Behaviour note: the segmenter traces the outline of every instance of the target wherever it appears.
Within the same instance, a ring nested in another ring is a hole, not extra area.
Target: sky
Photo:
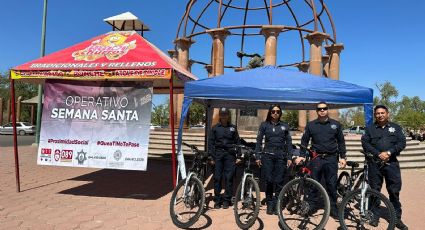
[[[337,41],[345,46],[341,54],[340,80],[372,88],[378,93],[375,84],[390,81],[399,91],[400,96],[418,96],[425,101],[425,91],[421,88],[425,87],[425,22],[422,18],[425,2],[420,0],[399,1],[391,0],[345,0],[341,1],[325,1],[329,9],[336,28]],[[164,52],[174,48],[173,41],[176,37],[178,24],[185,10],[187,0],[75,0],[71,1],[57,0],[48,0],[46,43],[46,55],[110,31],[111,27],[103,22],[104,18],[130,11],[137,16],[150,27],[151,31],[145,33],[145,37]],[[0,71],[4,72],[11,68],[40,57],[43,0],[16,0],[12,1],[0,0]],[[301,59],[299,37],[289,34],[279,35],[278,46],[278,63],[290,63]],[[207,63],[210,56],[211,38],[207,36],[200,36],[190,50],[190,57]],[[225,47],[226,51],[225,56],[226,64],[239,65],[239,61],[235,56],[235,52],[240,50],[240,40],[227,38]],[[264,46],[264,37],[246,39],[245,52],[263,54]],[[217,25],[217,8],[211,7],[200,21],[212,27]],[[222,22],[223,26],[241,24],[242,14],[228,11]],[[273,14],[273,24],[283,23],[293,24],[288,12],[275,10]],[[308,13],[300,0],[292,0],[297,16],[301,21],[309,17]],[[262,24],[265,18],[259,13],[253,13],[248,24]],[[206,78],[206,71],[199,65],[193,65],[192,72],[200,78]],[[199,0],[193,12],[194,17],[209,1]],[[154,104],[162,104],[166,97],[154,97]],[[244,5],[244,0],[233,0],[235,4]],[[308,61],[308,48],[304,58]],[[325,22],[325,27],[330,25]]]

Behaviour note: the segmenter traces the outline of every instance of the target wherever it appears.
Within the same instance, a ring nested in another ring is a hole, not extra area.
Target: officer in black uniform
[[[237,151],[234,145],[239,144],[240,140],[236,126],[231,124],[229,120],[230,113],[228,109],[222,107],[219,111],[219,116],[220,122],[212,128],[209,136],[208,147],[209,154],[212,158],[212,164],[215,164],[214,177],[214,208],[220,208],[222,203],[224,209],[227,209],[231,203],[231,198],[233,194],[233,179],[235,171],[235,164],[241,161],[236,155]],[[224,196],[221,196],[222,184],[222,180],[223,176],[225,183],[225,191]]]
[[[392,203],[396,211],[397,220],[396,227],[400,229],[407,230],[408,228],[401,220],[402,211],[399,199],[402,184],[399,164],[397,157],[406,146],[406,139],[400,126],[392,122],[388,122],[389,116],[388,107],[381,105],[377,105],[374,109],[375,123],[366,128],[365,133],[362,137],[362,146],[365,152],[371,153],[378,157],[387,164],[380,168],[377,163],[371,163],[369,166],[369,180],[371,188],[381,191],[384,177],[391,204]],[[369,223],[373,226],[378,226],[379,220],[379,215]]]
[[[304,146],[308,146],[310,139],[312,139],[312,149],[321,155],[314,160],[311,165],[312,174],[312,178],[319,182],[322,182],[322,176],[325,182],[325,187],[330,199],[331,207],[331,211],[330,215],[334,218],[338,218],[336,200],[337,202],[337,184],[338,162],[338,156],[341,169],[346,167],[346,146],[341,124],[339,122],[328,117],[328,105],[324,102],[319,102],[316,107],[318,118],[308,123],[300,143]],[[300,157],[296,159],[295,163],[298,164],[306,158]],[[306,155],[306,149],[301,150],[301,155]]]
[[[266,190],[267,214],[271,215],[276,213],[276,208],[277,198],[283,186],[284,178],[288,161],[286,160],[292,157],[287,153],[292,153],[292,141],[288,124],[280,121],[282,113],[281,107],[278,105],[272,105],[269,109],[266,121],[261,124],[257,135],[256,152],[257,161],[256,162],[260,167],[262,164],[262,173],[264,174],[266,182]],[[262,147],[263,137],[265,137],[265,141],[264,150]]]

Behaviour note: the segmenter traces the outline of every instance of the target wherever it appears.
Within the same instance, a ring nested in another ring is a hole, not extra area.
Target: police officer
[[[396,211],[397,220],[396,227],[400,229],[407,230],[408,228],[401,220],[402,211],[399,197],[402,184],[399,164],[397,157],[406,146],[406,140],[401,127],[393,122],[389,122],[389,116],[388,107],[381,105],[377,105],[374,109],[375,123],[366,128],[365,133],[362,137],[362,146],[365,152],[371,153],[388,163],[382,167],[379,167],[377,163],[371,163],[369,166],[369,180],[371,188],[381,191],[384,177],[391,204],[392,203]],[[369,223],[373,226],[378,226],[379,220],[379,216],[378,216]]]
[[[241,160],[237,158],[235,144],[239,144],[240,140],[236,126],[231,124],[229,118],[230,114],[229,110],[225,108],[221,108],[219,111],[219,123],[213,127],[209,135],[208,148],[209,154],[212,158],[212,164],[215,164],[214,177],[214,208],[219,209],[222,204],[224,209],[227,209],[231,203],[231,198],[233,194],[233,179],[235,171],[235,164],[240,162]],[[223,176],[225,183],[225,193],[221,197],[222,183]]]
[[[292,141],[289,130],[288,124],[280,121],[282,113],[281,107],[278,105],[271,105],[268,111],[266,121],[261,124],[258,131],[256,147],[257,157],[256,163],[260,166],[262,165],[262,173],[265,175],[266,189],[267,215],[272,215],[276,213],[276,209],[277,197],[282,189],[287,163],[288,165],[287,159],[291,157],[286,153],[292,153]],[[265,136],[265,142],[264,149],[262,149],[262,143]]]
[[[330,199],[331,207],[331,211],[330,215],[334,218],[338,218],[336,200],[337,202],[337,184],[338,162],[338,156],[341,169],[346,167],[346,146],[341,124],[339,122],[328,117],[328,105],[324,102],[319,102],[316,107],[318,118],[309,122],[306,126],[305,131],[300,142],[303,146],[307,146],[311,138],[312,141],[312,149],[322,156],[315,158],[313,164],[311,164],[312,178],[320,182],[324,179],[325,183],[325,187]],[[305,160],[305,157],[300,157],[295,160],[296,165],[300,163],[300,161]],[[306,155],[306,149],[301,150],[301,155]]]

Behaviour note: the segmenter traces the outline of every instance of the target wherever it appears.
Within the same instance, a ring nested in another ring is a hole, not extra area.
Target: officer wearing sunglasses
[[[292,153],[292,141],[289,130],[288,124],[280,121],[282,115],[282,111],[280,105],[272,105],[269,109],[266,121],[261,124],[257,135],[256,152],[256,162],[258,166],[262,166],[262,173],[265,177],[266,189],[267,215],[271,215],[275,214],[275,209],[277,201],[277,198],[283,186],[284,178],[286,171],[286,166],[288,163],[287,159],[292,157],[287,153]],[[263,138],[265,138],[265,142],[264,149],[262,149]]]
[[[325,187],[329,195],[331,206],[331,215],[333,218],[337,218],[337,208],[336,204],[337,198],[337,184],[338,162],[338,156],[339,160],[340,168],[345,168],[346,164],[346,146],[341,124],[339,122],[328,117],[328,106],[324,101],[317,104],[316,110],[318,117],[317,119],[309,122],[306,127],[301,140],[302,145],[307,146],[311,138],[312,141],[312,149],[316,151],[321,156],[313,160],[315,161],[311,163],[312,171],[312,177],[317,181],[321,182],[323,176],[325,183]],[[304,157],[298,157],[295,161],[296,164],[305,159]],[[306,155],[306,151],[305,149],[301,151],[301,155]]]

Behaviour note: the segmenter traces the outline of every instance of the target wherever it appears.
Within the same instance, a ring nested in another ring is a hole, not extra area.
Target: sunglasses
[[[271,114],[280,114],[281,111],[279,110],[271,110]]]
[[[328,109],[328,107],[325,107],[321,108],[316,108],[316,111],[327,111]]]

